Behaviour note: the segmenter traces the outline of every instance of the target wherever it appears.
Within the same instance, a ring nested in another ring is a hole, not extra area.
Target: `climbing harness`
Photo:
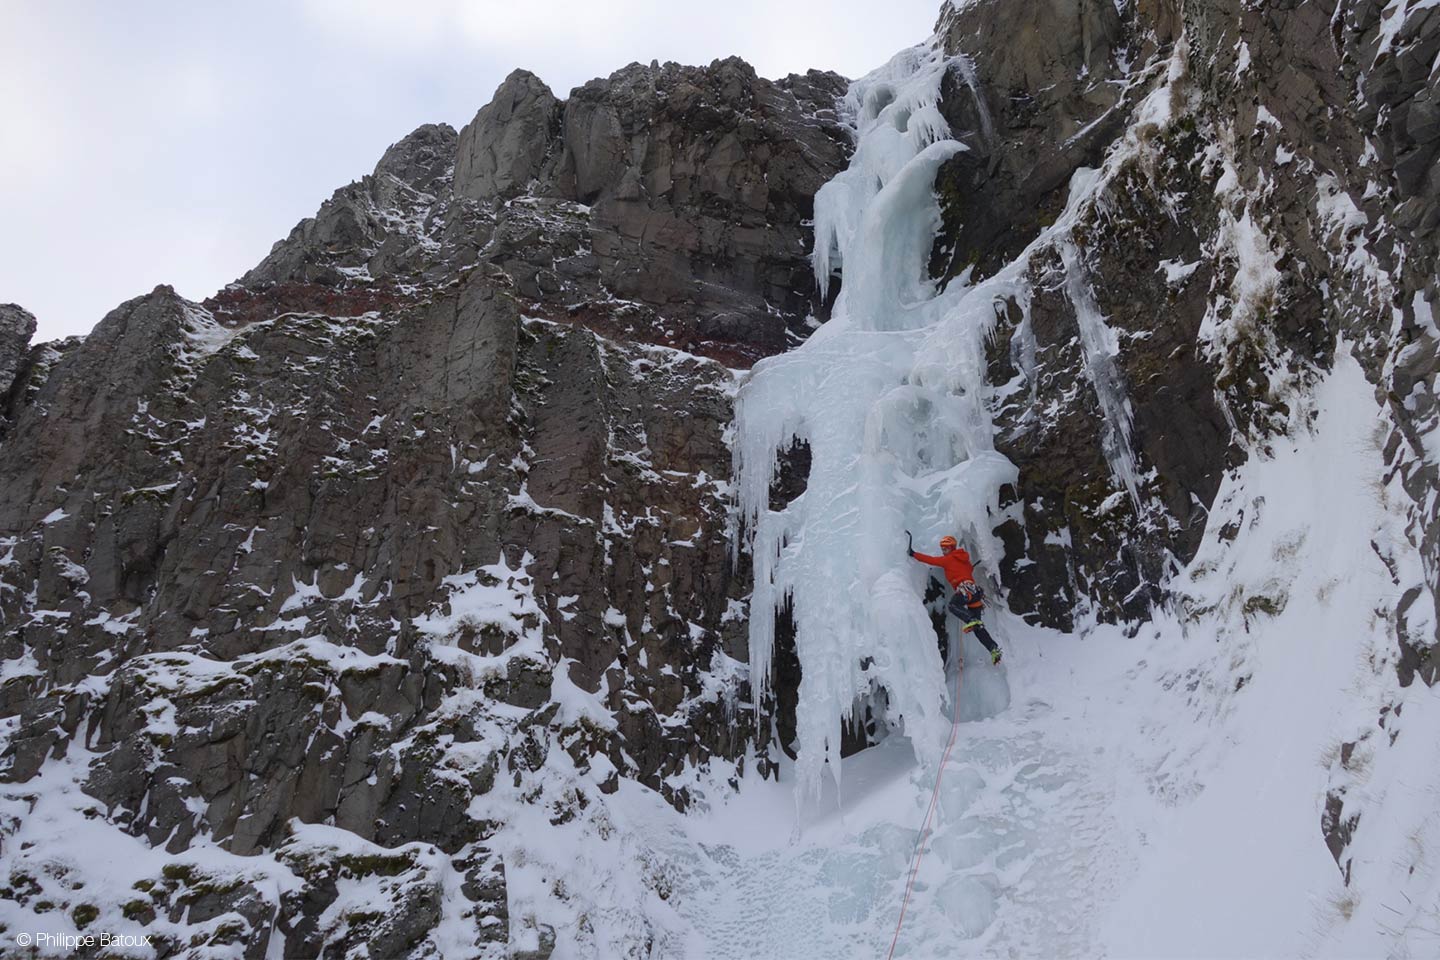
[[[981,612],[984,604],[982,592],[972,584],[967,585],[972,589],[965,589],[966,585],[962,584],[952,596],[947,605],[947,611],[958,619],[963,632],[969,633],[982,623]]]
[[[912,866],[906,886],[900,913],[886,960],[893,960],[894,955],[910,898],[923,854],[930,825],[937,802],[943,772],[950,756],[958,733],[960,683],[964,665],[957,663],[955,693],[952,703],[952,725],[948,741],[940,765],[936,772],[935,784],[922,828],[917,839],[916,847],[912,854]]]

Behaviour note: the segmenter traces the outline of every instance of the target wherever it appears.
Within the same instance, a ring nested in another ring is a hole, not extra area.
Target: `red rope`
[[[952,725],[949,738],[940,765],[937,770],[935,783],[927,813],[912,856],[912,867],[907,883],[900,913],[886,960],[893,959],[909,901],[924,852],[926,840],[937,801],[942,776],[957,737],[959,721],[959,701],[961,668],[957,665],[955,691],[955,695],[952,704]]]

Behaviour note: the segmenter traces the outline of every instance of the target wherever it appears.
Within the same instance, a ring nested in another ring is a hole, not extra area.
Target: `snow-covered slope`
[[[1397,584],[1419,574],[1420,554],[1404,540],[1406,496],[1384,466],[1379,408],[1359,366],[1343,344],[1333,370],[1298,406],[1293,434],[1228,477],[1215,504],[1205,542],[1181,579],[1177,609],[1108,653],[1123,667],[1127,649],[1135,660],[1124,681],[1101,675],[1081,681],[1118,694],[1120,703],[1094,710],[1096,724],[1138,777],[1118,799],[1128,831],[1143,844],[1137,870],[1106,921],[1104,940],[1117,954],[1383,956],[1431,956],[1440,950],[1440,753],[1440,693],[1424,684],[1399,685],[1392,629]],[[1363,843],[1331,853],[1320,839],[1328,817],[1345,823],[1356,816],[1364,826]]]

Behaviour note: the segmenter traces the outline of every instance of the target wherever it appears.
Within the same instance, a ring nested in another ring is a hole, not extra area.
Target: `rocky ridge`
[[[338,291],[399,300],[472,269],[482,269],[514,295],[528,313],[631,339],[674,346],[740,366],[785,348],[791,331],[803,333],[807,317],[824,312],[808,280],[808,226],[815,192],[847,159],[850,139],[835,110],[846,81],[832,73],[812,72],[771,83],[732,57],[703,68],[638,63],[578,88],[562,102],[534,74],[517,69],[459,135],[444,125],[423,126],[388,151],[372,175],[337,192],[314,218],[304,221],[233,289],[217,297],[220,311],[244,316],[255,299],[288,303],[319,286],[322,298]]]

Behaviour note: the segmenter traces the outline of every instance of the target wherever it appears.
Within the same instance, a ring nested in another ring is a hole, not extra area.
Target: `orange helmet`
[[[947,535],[942,537],[939,543],[941,550],[952,550],[958,547],[958,542],[954,536]]]

